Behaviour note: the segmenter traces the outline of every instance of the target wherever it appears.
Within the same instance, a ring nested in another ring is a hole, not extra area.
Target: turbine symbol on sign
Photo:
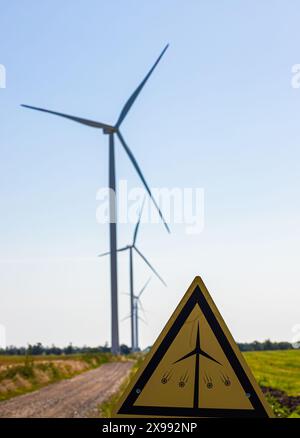
[[[220,365],[222,364],[203,350],[201,349],[200,340],[200,334],[199,323],[198,323],[196,340],[195,347],[192,351],[183,356],[173,363],[175,364],[180,362],[190,357],[195,356],[195,371],[194,394],[194,407],[198,409],[199,399],[199,378],[200,366],[199,368],[200,362],[200,356],[202,356]]]

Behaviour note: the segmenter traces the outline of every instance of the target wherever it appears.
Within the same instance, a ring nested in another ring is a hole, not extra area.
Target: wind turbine
[[[139,229],[140,225],[144,203],[144,201],[140,211],[139,217],[134,230],[132,242],[131,244],[121,248],[117,249],[117,252],[129,251],[129,265],[130,287],[130,306],[131,328],[131,342],[132,350],[134,351],[136,343],[135,338],[135,328],[134,305],[134,277],[133,260],[133,256],[134,250],[141,258],[153,272],[160,281],[166,286],[166,284],[164,281],[147,259],[137,247],[136,244]],[[111,254],[111,252],[109,251],[98,255],[101,257]]]
[[[110,255],[111,277],[111,321],[112,353],[119,354],[119,340],[118,317],[118,294],[117,271],[117,238],[116,215],[116,196],[115,153],[114,140],[116,135],[138,174],[144,186],[156,208],[168,232],[170,232],[167,224],[157,203],[152,195],[151,191],[132,152],[121,134],[120,127],[132,106],[148,80],[169,46],[167,44],[145,77],[126,102],[121,111],[117,122],[113,125],[91,120],[37,107],[28,105],[20,105],[23,107],[59,116],[90,127],[101,129],[103,133],[109,136],[109,190],[110,232]]]
[[[140,291],[137,295],[134,295],[134,311],[135,331],[135,344],[134,351],[138,351],[139,349],[139,337],[138,322],[140,317],[139,316],[139,305],[143,311],[143,307],[141,303],[141,296],[147,287],[151,279],[150,277],[148,280]]]

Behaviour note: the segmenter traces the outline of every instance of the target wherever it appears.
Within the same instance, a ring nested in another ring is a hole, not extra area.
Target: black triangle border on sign
[[[131,391],[119,409],[118,414],[136,416],[155,416],[166,417],[170,416],[187,417],[229,417],[233,418],[242,417],[249,418],[262,417],[267,418],[268,414],[250,381],[245,371],[235,353],[229,341],[225,335],[217,319],[199,286],[197,285],[164,338],[135,384]],[[220,345],[230,364],[246,393],[250,394],[250,401],[254,410],[238,409],[197,408],[154,406],[135,406],[134,404],[143,389],[177,335],[186,320],[194,308],[196,304],[198,304]]]

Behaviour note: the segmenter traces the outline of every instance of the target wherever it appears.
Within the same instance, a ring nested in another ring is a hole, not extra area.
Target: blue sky
[[[110,123],[115,122],[122,106],[168,41],[170,48],[125,120],[122,131],[140,164],[150,185],[154,187],[203,187],[205,192],[205,226],[202,234],[187,236],[183,226],[175,225],[169,237],[161,224],[144,225],[141,230],[139,245],[165,278],[168,289],[154,279],[143,299],[148,324],[141,325],[142,347],[152,343],[195,275],[202,275],[236,340],[291,339],[293,326],[299,322],[299,194],[300,91],[291,87],[291,67],[300,62],[299,2],[274,0],[234,2],[206,1],[95,1],[14,1],[1,5],[0,26],[0,64],[6,65],[7,89],[0,89],[0,194],[1,204],[0,239],[1,304],[0,322],[6,326],[8,343],[25,344],[29,342],[90,344],[95,345],[110,340],[109,260],[99,260],[95,256],[108,248],[108,227],[96,223],[96,191],[107,184],[107,139],[97,131],[67,121],[19,108],[22,102]],[[128,280],[127,257],[123,254],[120,258],[120,318],[128,315]],[[139,181],[124,152],[117,147],[117,176],[135,187]],[[139,289],[148,277],[147,269],[136,263],[136,284]],[[127,243],[132,227],[123,225],[119,227],[119,245]],[[121,342],[129,342],[129,323],[120,322]]]

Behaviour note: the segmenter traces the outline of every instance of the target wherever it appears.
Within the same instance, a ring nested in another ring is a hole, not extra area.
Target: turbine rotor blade
[[[110,250],[109,252],[106,252],[98,255],[98,257],[103,257],[110,254]]]
[[[129,315],[121,319],[121,321],[124,321],[132,317],[130,316],[132,315]]]
[[[138,299],[139,299],[148,285],[151,280],[151,277],[150,277],[145,284],[141,290],[138,295]]]
[[[128,249],[127,245],[126,247],[125,247],[118,249],[117,248],[117,252],[121,252],[124,251]],[[98,256],[98,257],[102,257],[110,254],[111,252],[109,251],[104,253],[103,253],[99,255]]]
[[[120,252],[128,250],[129,248],[130,247],[126,246],[124,247],[123,247],[119,249],[117,249],[117,252]]]
[[[146,314],[145,310],[140,300],[138,302],[138,308],[142,311],[145,316]]]
[[[137,172],[147,192],[156,208],[158,212],[160,217],[162,220],[168,232],[170,233],[170,230],[166,222],[158,205],[155,200],[147,183],[135,158],[133,154],[126,143],[119,130],[118,129],[117,134],[119,139],[129,158]]]
[[[148,325],[147,321],[141,317],[139,316],[138,315],[138,320],[141,320],[144,324]]]
[[[142,206],[140,212],[138,221],[135,227],[133,241],[133,245],[135,245],[137,237],[140,224],[143,210],[145,201],[145,197],[143,200]]]
[[[148,266],[158,278],[166,287],[166,283],[165,282],[154,268],[146,258],[138,249],[135,245],[134,248],[136,251]]]
[[[167,44],[156,61],[143,80],[140,84],[132,94],[125,104],[122,110],[121,111],[119,118],[116,124],[117,129],[120,126],[130,109],[146,83],[150,77],[152,73],[168,48],[169,44]]]
[[[22,104],[21,106],[25,108],[36,110],[42,112],[48,113],[54,115],[69,119],[75,122],[89,126],[94,128],[103,129],[105,133],[106,132],[115,132],[115,128],[112,126],[103,123],[90,120],[70,115],[45,109],[37,107]]]

